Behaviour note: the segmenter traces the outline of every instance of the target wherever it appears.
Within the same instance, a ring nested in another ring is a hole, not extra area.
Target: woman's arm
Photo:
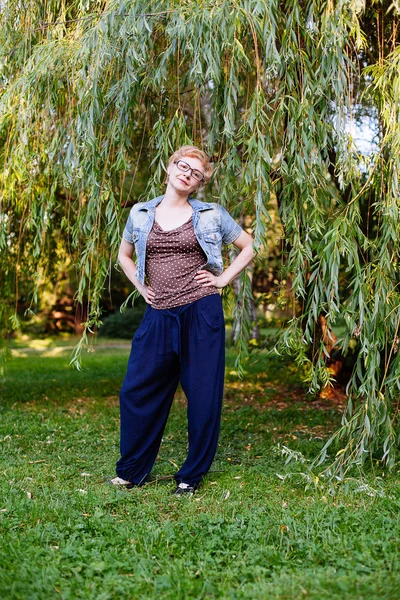
[[[199,270],[195,278],[200,283],[205,286],[214,286],[218,288],[222,288],[229,284],[235,277],[241,273],[244,269],[252,260],[254,256],[253,243],[252,237],[243,230],[238,237],[233,243],[240,251],[238,255],[226,270],[221,275],[217,276],[206,270]]]
[[[152,289],[148,285],[140,283],[136,276],[136,265],[133,260],[134,245],[123,239],[120,246],[118,256],[118,260],[124,272],[128,278],[144,298],[147,303],[152,305],[155,295]]]

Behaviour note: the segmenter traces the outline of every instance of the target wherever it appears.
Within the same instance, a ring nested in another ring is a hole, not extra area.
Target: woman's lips
[[[183,183],[188,186],[190,185],[188,181],[187,183],[187,181],[182,179],[178,177],[179,178],[177,179]]]

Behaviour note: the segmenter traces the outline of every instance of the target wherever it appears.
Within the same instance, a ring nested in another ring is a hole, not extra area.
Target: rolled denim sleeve
[[[221,227],[222,239],[225,244],[230,244],[236,239],[237,239],[243,230],[241,226],[235,221],[224,207],[220,206],[219,207],[221,215]]]
[[[123,239],[132,244],[134,243],[133,240],[133,228],[131,214],[130,212],[124,231],[123,232]]]

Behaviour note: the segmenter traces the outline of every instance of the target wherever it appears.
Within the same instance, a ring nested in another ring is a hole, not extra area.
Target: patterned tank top
[[[164,231],[155,220],[147,240],[146,253],[146,274],[150,286],[156,295],[152,304],[152,308],[166,309],[187,304],[205,296],[220,293],[215,286],[205,287],[198,283],[194,278],[197,273],[206,263],[206,257],[198,242],[194,232],[192,216],[186,223],[170,231]]]

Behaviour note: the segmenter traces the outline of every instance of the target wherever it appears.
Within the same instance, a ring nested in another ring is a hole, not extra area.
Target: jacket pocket
[[[210,232],[206,232],[203,234],[203,238],[205,242],[215,244],[220,244],[222,241],[222,237],[219,231],[212,231]]]
[[[136,229],[133,229],[132,234],[132,239],[134,244],[136,244],[138,242],[140,235],[140,230]]]

